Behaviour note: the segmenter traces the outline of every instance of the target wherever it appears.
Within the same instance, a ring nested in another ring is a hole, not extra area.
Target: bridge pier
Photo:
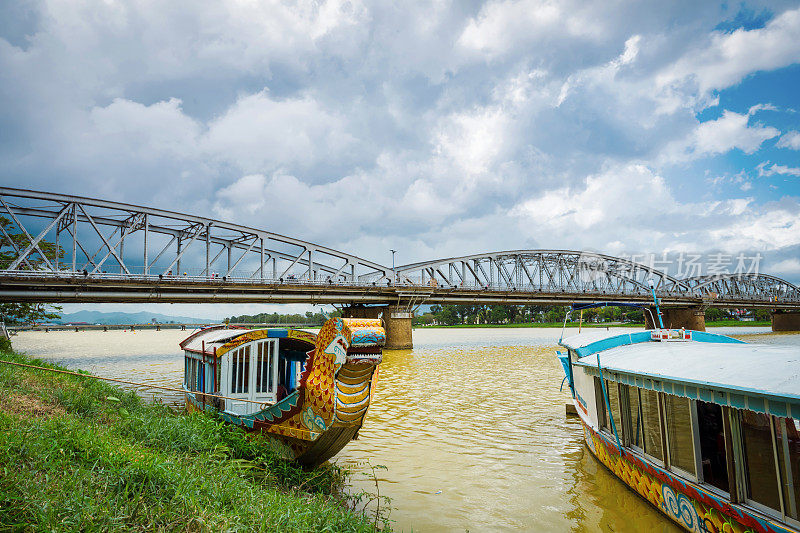
[[[381,318],[383,323],[386,334],[386,342],[384,348],[392,350],[409,349],[413,348],[412,329],[412,325],[413,313],[394,306],[376,306],[374,307],[347,307],[342,310],[342,316],[346,318]]]
[[[662,320],[665,328],[682,328],[700,331],[706,331],[704,310],[698,307],[686,307],[684,308],[662,308]],[[645,329],[655,329],[656,326],[652,323],[650,313],[645,312]],[[649,307],[653,317],[657,323],[656,311],[655,307]]]
[[[792,311],[783,311],[777,310],[772,313],[772,331],[775,332],[800,331],[800,312]]]

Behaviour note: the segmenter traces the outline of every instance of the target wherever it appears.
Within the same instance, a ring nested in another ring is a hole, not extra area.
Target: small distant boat
[[[268,435],[287,458],[295,460],[306,467],[313,468],[334,456],[351,440],[356,438],[371,400],[378,366],[381,362],[385,333],[380,320],[336,318],[326,321],[318,334],[296,329],[249,329],[221,326],[202,329],[179,343],[185,354],[185,376],[183,385],[188,410],[218,411],[226,422]],[[214,398],[201,393],[214,394]]]
[[[748,344],[733,338],[700,331],[662,329],[619,335],[594,330],[559,341],[567,352],[559,355],[584,432],[584,442],[593,455],[627,485],[686,530],[697,532],[797,532],[800,527],[800,352],[796,347]]]

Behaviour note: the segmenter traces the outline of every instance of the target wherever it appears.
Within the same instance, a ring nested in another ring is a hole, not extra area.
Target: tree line
[[[414,319],[415,325],[464,325],[497,324],[551,323],[562,323],[570,306],[510,305],[433,305],[427,313],[422,314]],[[640,324],[644,323],[644,312],[641,308],[612,306],[582,310],[582,319],[584,323],[623,323]],[[705,321],[738,320],[748,315],[756,320],[770,320],[770,310],[755,310],[743,313],[734,309],[709,308],[705,312]],[[570,321],[577,321],[581,319],[581,311],[572,311]]]
[[[304,314],[298,314],[262,313],[254,315],[248,315],[232,316],[225,319],[225,323],[272,324],[309,324],[322,325],[325,321],[334,316],[339,316],[340,312],[336,311],[327,315],[321,312],[316,313],[308,311]]]

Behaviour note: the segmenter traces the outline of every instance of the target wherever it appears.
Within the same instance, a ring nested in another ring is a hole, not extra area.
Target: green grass
[[[754,321],[746,322],[748,321],[728,320],[719,320],[715,321],[706,321],[706,327],[770,327],[772,322],[768,320],[764,321]]]
[[[136,395],[95,380],[0,364],[0,530],[39,531],[105,531],[109,530],[166,531],[373,531],[376,527],[368,518],[352,510],[356,502],[342,495],[350,473],[330,465],[308,472],[280,458],[265,438],[254,438],[209,416],[179,414],[162,405],[145,402]],[[1,359],[58,368],[15,353],[4,353]]]

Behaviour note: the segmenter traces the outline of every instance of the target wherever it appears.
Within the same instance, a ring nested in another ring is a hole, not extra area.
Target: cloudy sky
[[[213,216],[316,242],[390,265],[390,247],[398,250],[398,263],[506,249],[589,249],[614,255],[671,252],[763,254],[761,269],[800,283],[800,2],[622,2],[519,1],[414,3],[362,2],[44,1],[0,2],[0,178],[4,185],[90,196]]]

